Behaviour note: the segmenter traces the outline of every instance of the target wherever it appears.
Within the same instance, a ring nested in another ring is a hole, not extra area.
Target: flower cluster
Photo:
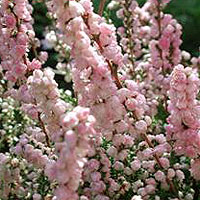
[[[185,155],[191,158],[198,159],[192,162],[192,173],[194,177],[198,180],[200,179],[199,170],[197,163],[199,162],[198,158],[200,151],[200,137],[199,133],[200,123],[200,106],[199,102],[196,98],[199,91],[198,89],[200,84],[200,80],[199,80],[197,72],[191,68],[187,67],[185,69],[183,65],[179,65],[174,68],[171,77],[169,94],[170,98],[168,109],[171,115],[169,116],[168,121],[169,125],[167,127],[167,132],[170,139],[175,140],[174,149],[175,152],[180,155]]]
[[[4,71],[6,71],[5,76],[9,81],[16,82],[19,78],[19,80],[23,80],[25,75],[27,71],[34,67],[36,63],[27,63],[26,56],[27,47],[29,42],[29,39],[33,39],[35,35],[32,26],[32,19],[31,15],[32,9],[31,5],[29,4],[27,0],[17,1],[12,2],[12,1],[5,0],[1,1],[0,14],[1,18],[0,23],[0,32],[1,36],[0,43],[0,47],[1,65]]]
[[[46,170],[46,174],[49,176],[50,180],[56,179],[60,187],[55,191],[56,199],[63,200],[78,199],[78,195],[77,192],[80,182],[82,178],[83,167],[86,161],[86,157],[88,153],[92,150],[90,143],[91,143],[92,139],[95,135],[95,131],[93,127],[95,120],[93,116],[89,114],[89,110],[81,107],[76,107],[74,110],[61,117],[62,118],[61,122],[64,130],[63,137],[63,141],[57,142],[55,146],[59,156],[56,162],[51,162],[47,164]]]

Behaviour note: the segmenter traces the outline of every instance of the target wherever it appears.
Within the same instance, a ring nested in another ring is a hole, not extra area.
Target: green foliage
[[[175,153],[176,152],[171,152],[169,162],[170,160],[170,166],[172,166],[177,163],[179,162],[179,160]]]
[[[36,36],[41,39],[42,38],[44,37],[43,32],[45,31],[45,27],[51,25],[52,22],[51,21],[47,16],[47,9],[46,4],[42,3],[35,3],[34,5],[33,3],[34,11],[33,9],[34,24],[33,26],[36,33]]]
[[[106,151],[111,145],[112,147],[112,143],[111,142],[106,140],[104,136],[102,139],[102,149],[103,147]]]
[[[60,89],[60,91],[61,99],[70,104],[73,106],[77,106],[78,104],[77,99],[69,95],[62,89]]]
[[[38,193],[42,195],[44,198],[49,192],[50,183],[47,177],[43,174],[38,178],[37,182],[39,185],[38,189]]]
[[[129,190],[129,191],[124,194],[126,195],[123,195],[119,198],[125,200],[129,200],[133,197],[134,193],[132,189]]]
[[[169,114],[168,113],[161,102],[160,102],[158,106],[158,112],[155,117],[156,120],[161,120],[163,124],[166,123],[166,120]]]
[[[159,189],[161,190],[156,191],[156,193],[160,198],[162,200],[167,200],[172,198],[176,198],[176,194],[175,196],[172,192],[167,191],[169,190],[165,190],[161,188]],[[155,197],[154,198],[155,200]]]
[[[23,113],[20,109],[19,105],[11,98],[6,98],[4,99],[0,98],[0,129],[5,130],[0,132],[0,152],[8,152],[8,150],[11,146],[15,145],[18,141],[18,137],[22,134],[24,133],[24,129],[30,124],[31,120],[25,115]]]

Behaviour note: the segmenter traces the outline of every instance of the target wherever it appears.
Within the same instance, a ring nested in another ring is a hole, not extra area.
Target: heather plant
[[[200,106],[199,93],[200,81],[199,77],[200,57],[192,57],[190,53],[181,49],[183,28],[173,16],[163,12],[171,0],[147,0],[142,6],[135,0],[124,0],[100,1],[97,11],[91,0],[50,0],[46,1],[10,0],[0,0],[0,137],[0,200],[16,200],[20,199],[35,200],[151,200],[200,200]],[[42,6],[42,12],[45,16],[46,24],[38,28],[34,23],[38,22],[38,5]],[[112,19],[111,13],[115,13],[120,25],[116,27]]]

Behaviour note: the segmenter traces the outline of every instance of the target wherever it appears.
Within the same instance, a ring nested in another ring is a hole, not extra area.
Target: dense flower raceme
[[[58,92],[57,85],[54,79],[54,73],[48,69],[43,72],[39,70],[35,70],[32,77],[31,75],[28,80],[28,84],[30,84],[30,90],[35,98],[39,109],[41,113],[41,119],[46,126],[46,129],[50,137],[55,143],[55,147],[58,154],[58,159],[54,161],[45,162],[45,166],[48,177],[52,180],[56,179],[59,183],[59,187],[55,193],[56,197],[61,200],[74,199],[78,199],[77,191],[81,177],[82,171],[85,161],[85,157],[90,150],[90,138],[95,137],[95,131],[93,127],[95,121],[94,117],[89,114],[89,109],[80,107],[76,107],[72,112],[65,114],[66,110],[70,108],[69,105],[59,98],[59,94]]]
[[[1,18],[0,23],[0,33],[1,37],[0,40],[0,44],[1,48],[0,49],[1,63],[2,67],[5,72],[5,77],[10,81],[15,82],[18,80],[24,80],[26,72],[41,67],[41,63],[35,59],[31,62],[27,59],[27,48],[30,41],[34,41],[35,34],[33,30],[32,25],[33,21],[31,15],[32,11],[32,7],[27,0],[16,1],[2,0],[0,3],[1,7],[0,8],[0,14]]]
[[[32,26],[33,22],[32,16],[31,16],[33,8],[32,7],[27,0],[14,1],[4,0],[0,1],[0,17],[1,15],[0,24],[0,36],[1,34],[0,43],[1,47],[0,52],[2,72],[5,73],[5,78],[13,83],[13,84],[17,82],[18,86],[19,85],[26,81],[27,74],[35,69],[39,69],[43,63],[47,60],[48,55],[46,51],[37,52],[36,50],[39,45],[39,40],[35,37],[35,33]],[[30,61],[28,57],[28,54],[30,51],[31,48],[34,54],[35,54],[35,58]]]
[[[124,21],[124,26],[117,29],[113,24],[94,12],[92,1],[88,0],[52,0],[47,3],[50,12],[49,16],[55,21],[50,27],[46,27],[46,39],[41,41],[43,49],[54,48],[60,55],[55,71],[65,76],[66,82],[71,80],[70,73],[74,84],[74,93],[78,100],[78,106],[71,102],[72,97],[64,98],[55,80],[55,75],[49,68],[41,69],[42,65],[47,58],[46,53],[37,54],[39,42],[36,40],[32,25],[32,7],[27,0],[1,0],[0,5],[0,79],[0,94],[4,98],[0,98],[0,151],[0,163],[0,199],[67,200],[102,200],[117,199],[138,200],[154,199],[158,200],[167,199],[183,199],[190,200],[198,198],[198,180],[200,180],[199,157],[199,103],[197,99],[199,84],[198,73],[199,58],[191,58],[190,54],[184,51],[180,51],[181,26],[170,15],[162,13],[169,0],[149,0],[140,8],[136,0],[114,0],[107,7],[119,9],[116,15]],[[169,111],[166,135],[163,128]],[[183,68],[181,62],[194,68]],[[166,102],[168,95],[170,99],[167,111]],[[120,36],[119,46],[116,33]],[[35,56],[32,61],[28,60]]]
[[[164,93],[166,97],[166,93],[169,88],[169,79],[167,75],[163,76],[164,74],[168,74],[172,72],[173,67],[181,62],[181,53],[180,46],[182,42],[180,38],[182,34],[182,27],[171,15],[162,13],[162,9],[163,3],[167,3],[170,1],[161,2],[156,0],[152,2],[152,7],[150,7],[149,11],[151,14],[151,30],[150,32],[152,39],[149,44],[149,46],[151,57],[151,66],[149,70],[152,76],[155,80],[155,84],[160,85],[162,90],[161,94]]]
[[[146,3],[141,9],[139,6],[137,2],[138,1],[127,0],[125,1],[116,1],[115,4],[113,0],[110,4],[114,4],[115,6],[113,7],[120,5],[120,9],[116,12],[118,17],[123,19],[124,25],[124,26],[118,28],[118,32],[120,37],[121,37],[121,41],[120,42],[122,46],[124,51],[126,52],[125,57],[125,61],[127,65],[130,62],[133,66],[131,67],[135,67],[135,63],[134,62],[136,58],[138,58],[144,53],[142,48],[148,45],[149,40],[151,36],[149,33],[150,33],[150,27],[148,24],[150,20],[150,15],[147,9],[150,3]],[[109,9],[113,9],[111,5]]]
[[[194,177],[198,180],[200,179],[200,174],[199,168],[197,164],[199,162],[198,158],[200,153],[200,137],[199,133],[200,125],[200,106],[199,102],[196,98],[199,91],[200,81],[197,73],[194,69],[187,67],[185,69],[183,65],[179,65],[174,68],[171,77],[169,95],[170,99],[169,103],[168,108],[170,115],[168,119],[169,124],[167,127],[167,131],[168,135],[171,139],[175,140],[174,149],[177,154],[183,154],[190,157],[198,160],[192,161],[192,167],[191,171]]]
[[[62,143],[61,141],[56,143],[56,149],[59,153],[59,157],[56,162],[52,162],[47,164],[46,170],[46,174],[49,176],[50,180],[56,179],[58,181],[59,185],[58,189],[55,190],[56,199],[64,200],[73,199],[78,199],[78,195],[76,191],[78,190],[79,185],[82,178],[83,167],[86,160],[86,156],[92,149],[90,145],[91,141],[90,141],[95,135],[95,131],[93,127],[95,121],[93,116],[89,115],[89,110],[81,107],[76,107],[73,111],[62,117],[63,127],[64,131],[63,138],[64,136]]]

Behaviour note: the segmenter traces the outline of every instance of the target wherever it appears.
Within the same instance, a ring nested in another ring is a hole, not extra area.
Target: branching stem
[[[104,6],[106,2],[106,0],[100,0],[99,9],[98,8],[98,13],[101,17],[103,14]]]

